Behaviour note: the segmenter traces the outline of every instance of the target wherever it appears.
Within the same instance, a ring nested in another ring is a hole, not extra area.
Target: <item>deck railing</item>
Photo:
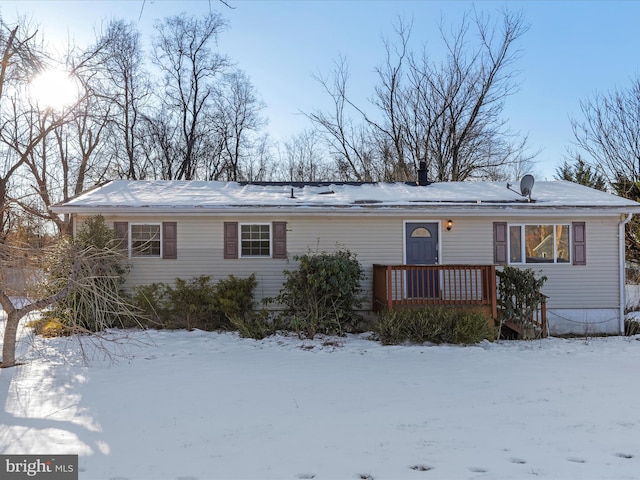
[[[373,305],[375,310],[387,309],[392,311],[395,307],[428,305],[455,306],[476,306],[486,308],[493,319],[497,317],[496,278],[495,265],[377,265],[373,266]]]
[[[496,269],[495,265],[385,265],[373,264],[373,307],[377,312],[384,309],[391,310],[397,307],[405,307],[431,305],[436,306],[475,306],[485,309],[492,319],[491,324],[498,318]],[[548,335],[546,295],[541,294],[541,300],[531,317],[531,326],[538,329],[544,338]]]

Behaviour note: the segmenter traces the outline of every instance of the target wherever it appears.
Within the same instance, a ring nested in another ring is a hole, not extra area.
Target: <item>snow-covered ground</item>
[[[640,478],[640,381],[640,336],[488,343],[470,347],[446,346],[382,346],[363,335],[302,341],[294,337],[272,337],[262,341],[247,340],[230,333],[149,331],[130,333],[127,343],[108,345],[119,354],[114,359],[84,343],[90,362],[84,363],[78,342],[68,339],[24,338],[20,348],[25,365],[0,371],[0,454],[80,454],[80,480],[339,479],[527,479],[531,478],[582,479]]]

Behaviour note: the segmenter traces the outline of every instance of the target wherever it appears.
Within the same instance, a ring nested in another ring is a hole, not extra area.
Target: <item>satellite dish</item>
[[[531,195],[534,184],[534,178],[531,174],[526,174],[522,179],[520,183],[520,187],[521,195],[527,197],[531,200]]]
[[[524,197],[527,197],[529,202],[532,202],[531,196],[534,183],[534,178],[531,174],[527,174],[521,179],[520,186],[520,192],[519,192],[511,187],[513,186],[509,183],[507,183],[507,188],[512,191],[519,194]]]

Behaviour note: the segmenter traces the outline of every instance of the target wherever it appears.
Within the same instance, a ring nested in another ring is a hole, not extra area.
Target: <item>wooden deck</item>
[[[497,299],[497,278],[495,265],[387,265],[373,264],[373,307],[375,311],[416,306],[476,307],[485,310],[490,317],[490,325],[494,326],[498,316]],[[543,336],[547,336],[546,305],[546,297],[535,312],[532,325],[540,329]]]

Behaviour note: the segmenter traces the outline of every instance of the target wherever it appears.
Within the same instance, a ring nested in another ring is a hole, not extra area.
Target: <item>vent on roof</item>
[[[420,161],[419,163],[419,167],[417,171],[417,184],[420,186],[426,186],[432,183],[428,181],[427,170],[427,165],[426,161]]]

